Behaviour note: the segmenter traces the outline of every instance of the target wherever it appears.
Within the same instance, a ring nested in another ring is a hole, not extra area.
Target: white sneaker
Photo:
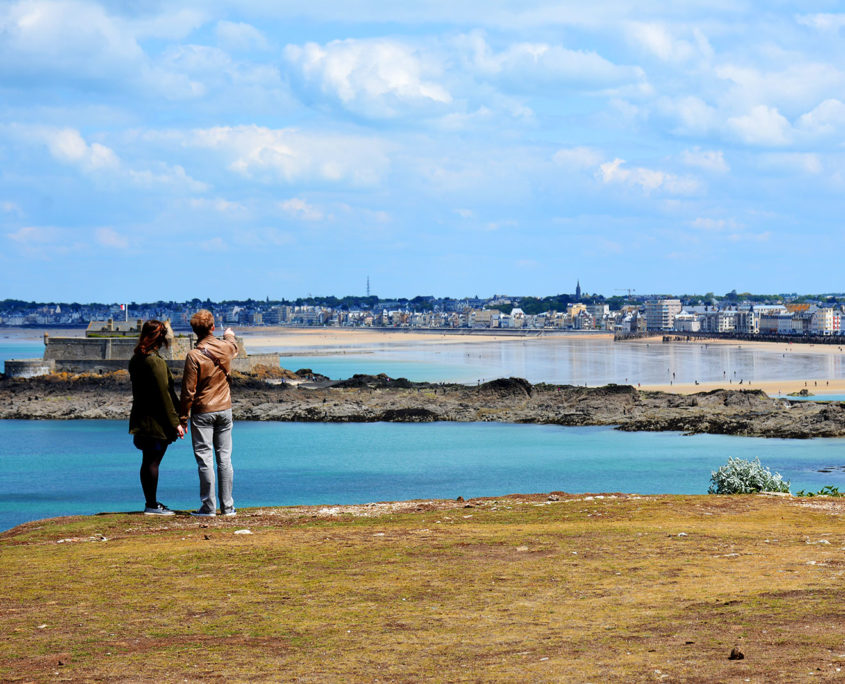
[[[235,517],[237,514],[236,510],[232,509],[234,510],[227,511],[222,513],[222,516],[227,517]]]

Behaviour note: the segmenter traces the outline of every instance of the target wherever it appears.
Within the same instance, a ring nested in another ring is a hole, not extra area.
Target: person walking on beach
[[[161,346],[168,346],[172,333],[167,325],[157,320],[148,320],[142,326],[138,342],[129,363],[129,369],[133,398],[129,422],[129,433],[133,435],[134,446],[142,452],[140,478],[145,500],[144,515],[174,515],[173,511],[157,500],[157,489],[160,465],[168,445],[185,434],[176,409],[178,402],[174,389],[174,381],[166,362],[159,354]]]
[[[232,328],[226,328],[222,340],[213,336],[215,326],[213,314],[204,309],[195,313],[189,322],[197,338],[196,347],[188,352],[185,362],[182,384],[179,419],[182,427],[186,428],[190,417],[191,436],[200,482],[200,508],[191,514],[197,517],[215,517],[217,508],[217,500],[215,494],[215,460],[217,467],[217,488],[222,515],[232,516],[236,515],[232,496],[233,470],[231,463],[232,441],[232,409],[229,376],[231,361],[237,354],[238,348]]]

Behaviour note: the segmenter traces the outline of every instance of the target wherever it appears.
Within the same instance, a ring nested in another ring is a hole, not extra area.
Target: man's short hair
[[[205,337],[210,333],[211,329],[214,325],[214,317],[212,313],[205,309],[197,311],[191,318],[190,321],[191,328],[200,340]]]

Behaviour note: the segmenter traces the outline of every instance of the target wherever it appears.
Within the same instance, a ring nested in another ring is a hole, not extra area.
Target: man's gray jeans
[[[231,463],[232,441],[232,410],[228,409],[223,411],[191,415],[191,427],[192,443],[197,463],[200,483],[201,512],[209,513],[216,512],[214,460],[216,456],[217,472],[217,482],[222,513],[235,510],[232,496],[233,470]]]

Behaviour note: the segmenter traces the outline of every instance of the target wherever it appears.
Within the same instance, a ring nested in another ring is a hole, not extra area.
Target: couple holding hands
[[[196,347],[188,352],[185,362],[180,399],[176,396],[173,378],[167,363],[159,354],[160,349],[169,345],[172,332],[166,324],[156,320],[149,320],[144,323],[129,366],[133,397],[129,426],[135,446],[142,452],[140,479],[146,502],[144,512],[148,515],[174,515],[173,511],[157,501],[159,465],[169,444],[187,434],[189,418],[192,443],[199,473],[201,506],[190,514],[197,517],[213,517],[217,515],[217,493],[222,516],[236,515],[232,495],[233,470],[231,463],[232,441],[232,408],[229,381],[231,361],[238,353],[234,332],[227,327],[222,339],[214,337],[215,324],[213,314],[204,308],[193,315],[189,321],[197,339]],[[217,487],[215,487],[215,459],[217,467]]]

